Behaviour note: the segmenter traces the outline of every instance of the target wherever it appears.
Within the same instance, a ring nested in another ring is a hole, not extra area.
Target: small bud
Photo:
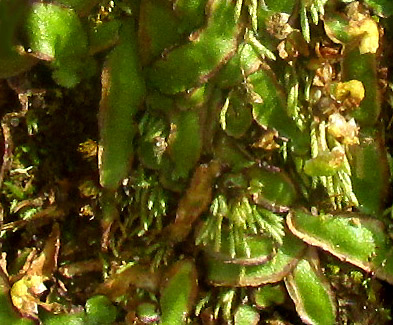
[[[339,113],[335,113],[329,116],[328,133],[336,138],[341,139],[344,144],[358,144],[359,140],[357,136],[359,128],[356,124],[355,120],[353,118],[347,122],[345,118]]]
[[[369,18],[365,18],[361,20],[354,20],[350,21],[348,33],[352,36],[355,37],[361,36],[359,47],[360,54],[372,53],[376,53],[379,46],[379,32],[377,23],[373,19]]]
[[[339,83],[335,85],[334,94],[335,98],[339,101],[343,102],[348,101],[352,104],[356,106],[359,106],[361,101],[364,99],[365,95],[365,90],[363,85],[361,81],[357,80],[349,80],[351,81],[343,82],[339,82]]]
[[[331,151],[321,152],[317,157],[310,159],[305,162],[304,168],[304,172],[308,175],[313,177],[320,176],[333,176],[341,167],[344,160],[345,154],[341,148],[336,147]]]

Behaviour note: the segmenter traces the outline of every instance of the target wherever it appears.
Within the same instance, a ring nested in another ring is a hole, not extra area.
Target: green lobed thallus
[[[21,73],[30,69],[39,60],[28,54],[22,46],[22,44],[17,42],[16,37],[18,31],[23,22],[23,19],[26,14],[26,5],[23,0],[19,0],[17,1],[2,1],[0,4],[0,36],[2,40],[0,47],[0,78],[8,78]]]
[[[196,223],[195,242],[202,251],[207,274],[198,274],[194,259],[183,259],[170,266],[159,292],[162,324],[182,324],[191,315],[198,292],[197,280],[205,279],[210,286],[241,287],[258,287],[261,296],[268,285],[283,281],[301,319],[309,324],[335,324],[337,308],[333,293],[319,265],[317,247],[392,284],[393,261],[391,243],[380,217],[387,191],[387,162],[381,131],[377,131],[381,109],[381,99],[377,72],[378,52],[363,52],[360,45],[364,34],[351,30],[351,19],[329,7],[330,12],[325,15],[325,1],[266,1],[258,6],[258,25],[260,29],[278,12],[298,16],[305,41],[313,45],[312,28],[308,21],[309,14],[316,26],[323,17],[326,35],[342,47],[342,81],[360,80],[366,93],[359,106],[344,117],[355,119],[359,128],[359,144],[342,145],[351,168],[340,174],[341,166],[330,166],[331,140],[325,151],[313,158],[312,128],[316,125],[324,127],[307,97],[288,100],[279,64],[288,64],[275,53],[279,40],[261,32],[261,37],[248,10],[237,11],[240,1],[141,1],[138,12],[87,30],[80,17],[97,1],[63,1],[61,6],[51,3],[33,3],[24,27],[31,50],[38,59],[49,61],[54,78],[59,85],[70,88],[81,82],[83,73],[89,70],[94,54],[109,49],[102,70],[102,91],[99,115],[100,146],[99,153],[100,184],[104,190],[103,211],[115,215],[116,206],[115,193],[129,175],[132,164],[138,164],[155,175],[161,186],[181,195],[175,222],[166,214],[164,234],[178,234],[179,238],[165,240],[172,245],[185,240]],[[359,203],[359,210],[369,216],[343,211],[311,213],[296,206],[307,205],[307,192],[316,189],[315,176],[328,191],[347,176]],[[89,298],[83,313],[53,319],[53,323],[90,321],[113,322],[116,317],[113,307],[105,298]],[[276,131],[274,138],[282,152],[271,152],[263,146],[260,151],[250,139],[263,136],[268,129]],[[0,54],[0,60],[19,60],[17,71],[27,70],[36,61],[23,53],[16,54],[13,42],[6,57]],[[259,312],[246,301],[235,310],[234,321],[238,325],[245,316],[252,323],[258,322]],[[367,4],[379,15],[391,15],[392,7],[388,1],[366,0]],[[287,167],[300,161],[301,167],[287,173],[266,163],[274,161]],[[288,104],[297,108],[303,104],[307,109],[298,108],[306,119],[303,129]],[[287,59],[294,71],[304,69],[294,47],[294,57]],[[138,236],[147,233],[153,222],[142,222],[145,228]],[[18,318],[10,309],[4,313],[11,318]],[[98,314],[101,305],[110,315]],[[1,70],[0,76],[10,77],[10,72]],[[12,27],[6,34],[8,40],[14,31]],[[3,284],[3,297],[9,293]],[[210,166],[212,173],[201,173]],[[370,19],[365,13],[361,21]],[[51,317],[43,322],[52,324]],[[300,81],[299,87],[308,87]]]
[[[111,52],[108,56],[103,69],[102,77],[103,91],[101,99],[99,120],[101,140],[100,147],[100,181],[102,186],[111,189],[116,189],[119,185],[121,180],[127,176],[131,163],[134,150],[132,140],[136,132],[136,127],[133,121],[134,117],[143,101],[146,92],[138,55],[134,27],[132,21],[123,24],[120,38],[120,42]],[[134,78],[128,78],[131,74]]]
[[[205,29],[199,33],[195,33],[195,38],[185,44],[175,48],[163,57],[157,61],[149,68],[148,77],[150,84],[158,89],[165,94],[174,94],[186,91],[207,81],[212,76],[214,71],[222,64],[236,51],[237,39],[240,29],[234,16],[235,12],[234,4],[226,0],[224,1],[212,1],[207,9],[207,24]]]

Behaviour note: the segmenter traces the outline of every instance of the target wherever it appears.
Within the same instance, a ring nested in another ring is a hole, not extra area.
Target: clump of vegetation
[[[392,106],[391,49],[393,4],[386,0],[247,0],[60,0],[54,1],[0,0],[0,103],[2,144],[0,178],[0,321],[9,324],[211,324],[215,323],[248,324],[316,324],[391,323],[392,298],[387,295],[393,282],[392,207],[390,184],[392,139],[391,134]]]

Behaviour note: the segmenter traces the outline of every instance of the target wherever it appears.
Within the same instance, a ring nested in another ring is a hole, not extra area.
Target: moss
[[[0,35],[4,41],[0,50],[0,89],[1,149],[0,185],[1,309],[10,317],[29,323],[28,317],[48,323],[113,323],[170,322],[173,317],[178,323],[220,321],[240,323],[244,314],[252,321],[299,323],[316,316],[309,312],[323,300],[326,319],[337,317],[337,323],[390,323],[393,301],[389,295],[393,255],[390,238],[392,197],[388,152],[392,155],[391,108],[393,83],[390,76],[392,31],[391,4],[387,1],[299,1],[265,1],[266,7],[257,1],[186,0],[128,1],[64,0],[49,4],[2,1],[0,5]],[[303,230],[291,217],[296,211],[303,214],[305,224],[330,223],[345,214],[345,226],[355,232],[364,230],[363,220],[372,226],[367,243],[378,243],[357,259],[359,245],[349,232],[330,230],[328,247],[318,240],[327,234],[322,228]],[[314,290],[328,292],[329,299],[303,300],[312,283]],[[269,292],[274,287],[281,299],[271,299]],[[345,243],[345,254],[338,254],[337,245]],[[317,246],[316,253],[305,253],[310,245]],[[5,17],[8,28],[3,28],[1,17]],[[339,261],[324,250],[343,258]],[[359,211],[368,215],[357,218]]]

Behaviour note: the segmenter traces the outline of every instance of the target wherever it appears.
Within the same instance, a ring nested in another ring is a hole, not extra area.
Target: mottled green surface
[[[370,215],[380,216],[383,205],[386,200],[388,192],[388,185],[387,154],[383,145],[380,131],[368,128],[362,131],[359,145],[350,149],[351,155],[350,163],[353,176],[353,182],[354,190],[358,198],[360,205],[359,209],[363,212]]]
[[[336,324],[336,312],[334,304],[334,300],[328,284],[322,275],[317,273],[308,260],[302,258],[286,280],[286,284],[290,294],[295,303],[298,312],[303,321],[308,324],[319,324],[323,325]]]
[[[209,246],[205,248],[207,254],[211,255],[219,260],[223,260],[227,263],[230,263],[242,265],[252,265],[264,263],[275,255],[275,246],[273,242],[270,237],[256,236],[250,236],[243,239],[244,242],[235,244],[236,256],[231,256],[231,244],[230,239],[227,232],[224,231],[221,238],[221,246],[219,252],[215,252],[213,247]],[[249,250],[245,251],[244,249],[245,244]]]
[[[226,323],[231,324],[292,323],[330,324],[334,323],[385,324],[388,320],[392,302],[384,282],[393,283],[393,252],[390,231],[392,218],[389,166],[392,139],[391,124],[392,82],[390,74],[391,32],[390,3],[385,0],[352,1],[300,0],[266,1],[204,0],[139,0],[34,2],[26,0],[0,0],[0,141],[0,230],[1,266],[5,274],[0,315],[17,324],[20,314],[37,317],[45,324],[95,324],[160,322],[166,324]],[[16,286],[11,293],[16,310],[10,308],[8,284]],[[48,228],[58,229],[57,238],[48,237]],[[377,53],[360,54],[360,49],[371,49]],[[33,273],[37,283],[25,280]],[[362,100],[362,84],[367,96]]]
[[[212,15],[208,19],[207,27],[198,35],[197,39],[175,49],[169,53],[162,59],[154,63],[149,71],[148,78],[151,84],[166,94],[173,94],[188,90],[192,87],[202,83],[209,78],[209,74],[216,68],[216,66],[235,50],[237,26],[234,17],[234,7],[228,0],[223,1],[213,1]]]
[[[261,309],[268,308],[274,306],[278,304],[284,304],[286,295],[285,297],[284,289],[282,285],[263,285],[265,286],[258,287],[253,293],[255,303],[257,307]]]
[[[295,152],[303,154],[307,152],[308,143],[309,139],[307,135],[299,130],[293,120],[289,116],[287,111],[286,100],[283,89],[278,83],[272,71],[262,69],[249,77],[250,82],[256,94],[257,94],[262,98],[253,102],[253,116],[257,123],[264,127],[268,127],[276,129],[280,135],[291,139],[291,143],[294,147]]]
[[[254,308],[250,306],[246,305],[241,305],[236,311],[234,317],[234,324],[237,325],[249,325],[258,324],[260,316],[259,315],[258,311]]]
[[[254,201],[268,204],[282,206],[286,207],[294,204],[297,197],[297,191],[289,176],[282,171],[271,171],[259,168],[253,168],[248,171],[248,176],[250,179],[250,191],[256,195]]]
[[[31,8],[26,24],[26,28],[28,32],[30,48],[34,51],[47,56],[52,59],[59,59],[70,56],[77,57],[85,54],[87,49],[87,36],[77,15],[73,10],[61,7],[53,4],[35,3]]]
[[[243,81],[246,76],[253,72],[259,67],[261,63],[259,55],[251,45],[246,43],[240,44],[236,53],[228,62],[218,73],[214,80],[221,88],[229,88],[235,86]]]
[[[188,261],[183,261],[174,265],[172,269],[173,272],[161,292],[160,304],[162,316],[161,317],[161,323],[165,325],[180,324],[185,324],[186,320],[186,316],[190,310],[192,301],[191,300],[194,294],[196,287],[195,268],[192,262]]]
[[[173,173],[175,179],[181,177],[187,177],[191,169],[194,167],[200,156],[201,151],[200,126],[198,112],[194,110],[190,110],[188,111],[182,112],[175,116],[172,122],[172,131],[169,140],[169,154],[175,167]]]
[[[389,239],[384,231],[383,225],[379,220],[353,215],[341,215],[321,214],[318,216],[311,215],[300,210],[297,210],[288,216],[288,222],[292,231],[298,236],[308,243],[322,248],[341,258],[367,270],[371,270],[370,262],[387,243]]]
[[[89,324],[100,324],[104,325],[105,324],[109,325],[114,323],[116,319],[117,309],[107,297],[97,295],[99,296],[94,296],[88,299],[85,305],[85,307],[87,318]]]
[[[376,55],[372,53],[360,54],[358,48],[353,48],[351,46],[344,52],[343,69],[343,81],[354,80],[358,80],[362,82],[365,89],[365,97],[361,103],[359,108],[352,113],[353,117],[359,122],[361,126],[371,126],[376,123],[381,111],[381,95],[377,85],[378,81]]]
[[[136,36],[133,30],[133,24],[129,23],[123,26],[121,43],[111,51],[107,59],[105,65],[105,71],[103,75],[104,92],[101,104],[99,120],[100,125],[102,153],[101,160],[101,177],[100,182],[105,187],[112,188],[116,188],[129,171],[134,150],[132,140],[136,131],[136,127],[133,122],[134,115],[138,110],[145,95],[145,85],[141,74],[139,57],[137,51]]]
[[[213,259],[209,259],[207,273],[208,281],[217,285],[232,286],[258,286],[262,284],[278,282],[286,276],[297,262],[297,258],[299,258],[304,250],[305,246],[301,241],[296,239],[293,235],[287,234],[284,238],[284,242],[282,246],[278,248],[275,256],[269,261],[261,265],[249,266],[243,266],[232,264],[221,263]]]

